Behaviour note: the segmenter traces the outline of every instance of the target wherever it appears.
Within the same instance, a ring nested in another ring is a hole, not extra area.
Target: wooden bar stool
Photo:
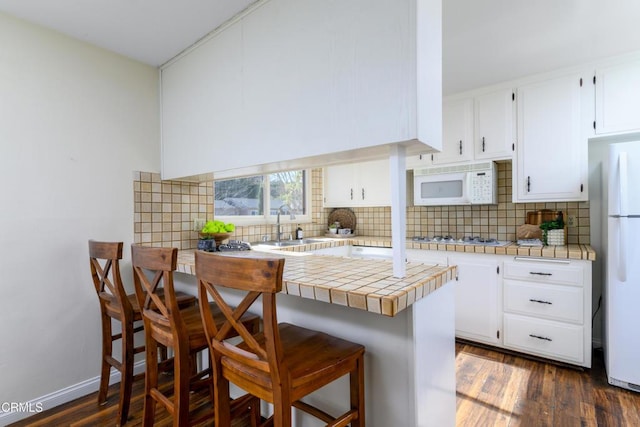
[[[123,242],[102,242],[89,240],[90,268],[93,281],[99,300],[101,312],[102,336],[102,351],[101,376],[98,397],[98,404],[106,404],[111,367],[117,369],[121,375],[117,421],[117,425],[123,425],[127,422],[132,385],[134,378],[133,371],[134,355],[144,351],[144,345],[134,347],[134,334],[143,330],[142,323],[135,327],[135,322],[140,322],[142,318],[138,303],[135,294],[127,294],[124,288],[120,273],[119,262],[122,258]],[[180,305],[195,305],[196,297],[179,292],[177,296]],[[121,339],[121,356],[120,361],[113,357],[113,342]],[[114,334],[112,330],[112,319],[121,322],[121,333]],[[166,358],[166,349],[163,349],[164,358]]]
[[[189,405],[190,391],[205,387],[209,387],[212,401],[214,392],[210,367],[197,371],[196,354],[201,351],[209,350],[198,305],[182,308],[177,305],[174,288],[173,273],[177,266],[177,248],[155,248],[132,245],[132,259],[136,293],[144,321],[147,371],[145,386],[143,425],[150,426],[154,424],[156,402],[160,402],[172,415],[174,427],[197,424],[213,417],[213,409],[209,410],[190,418]],[[158,344],[174,349],[174,377],[173,396],[166,395],[158,387],[158,372],[157,353]],[[253,417],[253,424],[257,425],[259,421],[259,399],[248,395],[234,402],[234,408],[237,414],[249,411]],[[259,329],[259,317],[248,314],[238,321],[248,330],[255,331]],[[222,322],[224,317],[220,312],[217,316],[217,322]],[[157,294],[164,288],[164,300]],[[234,332],[225,337],[235,336]]]
[[[250,393],[273,404],[274,412],[269,423],[277,427],[287,427],[291,425],[291,406],[304,411],[334,427],[340,426],[365,427],[364,378],[364,346],[319,332],[284,323],[278,325],[276,313],[276,294],[281,291],[284,259],[237,256],[227,256],[197,251],[195,255],[196,275],[198,279],[199,302],[213,359],[214,381],[216,391],[215,416],[217,426],[229,426],[229,382],[233,383]],[[347,374],[350,376],[350,408],[337,418],[300,400],[305,396]],[[254,335],[237,321],[260,297],[262,302],[263,332]],[[227,304],[219,291],[221,287],[244,291],[245,297],[236,309]],[[223,326],[218,326],[210,312],[209,298],[216,302],[226,319]],[[221,339],[234,329],[243,341],[235,346]]]

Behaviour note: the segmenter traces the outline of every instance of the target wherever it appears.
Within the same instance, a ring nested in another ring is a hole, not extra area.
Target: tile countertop
[[[393,277],[393,266],[391,261],[314,255],[308,252],[296,251],[286,249],[263,251],[259,250],[219,253],[222,256],[244,256],[253,257],[257,256],[282,257],[286,258],[283,276],[283,293],[350,307],[388,316],[394,316],[418,300],[425,297],[455,277],[456,266],[431,265],[411,262],[406,264],[406,278],[400,279]],[[195,276],[195,261],[194,250],[180,250],[178,257],[178,271]],[[312,245],[325,245],[325,243],[315,243]],[[344,241],[338,244],[348,244]],[[333,242],[328,242],[326,248]]]
[[[406,249],[414,249],[479,253],[503,255],[525,256],[560,259],[577,259],[593,261],[596,259],[596,252],[591,246],[582,244],[571,244],[563,246],[521,247],[514,242],[505,246],[493,246],[429,243],[407,240]],[[362,236],[347,239],[333,238],[327,238],[321,243],[282,248],[281,250],[296,251],[305,251],[334,246],[345,245],[391,247],[391,238]]]
[[[283,280],[283,292],[288,294],[346,306],[388,316],[394,316],[398,313],[455,277],[456,266],[449,267],[416,263],[407,263],[406,277],[402,279],[393,278],[391,261],[338,257],[332,257],[331,264],[327,263],[327,255],[317,256],[307,251],[345,245],[391,247],[391,238],[361,236],[352,238],[314,238],[317,242],[304,245],[274,248],[265,251],[255,250],[248,252],[228,252],[221,256],[281,256],[286,258]],[[595,260],[597,254],[589,245],[573,244],[562,246],[530,247],[520,247],[516,243],[499,247],[472,245],[461,245],[426,243],[407,240],[407,249],[434,250],[565,259]],[[195,276],[194,250],[180,250],[178,258],[178,271]]]

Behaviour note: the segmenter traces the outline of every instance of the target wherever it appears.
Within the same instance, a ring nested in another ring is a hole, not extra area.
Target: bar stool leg
[[[120,400],[118,416],[119,425],[123,425],[127,421],[132,391],[133,379],[134,345],[134,338],[133,325],[126,325],[122,324],[122,366],[121,373],[120,396]]]
[[[102,405],[106,403],[107,395],[109,384],[111,366],[107,359],[112,356],[112,335],[111,318],[103,312],[102,315],[102,351],[101,374],[98,399],[98,403]]]
[[[357,359],[357,366],[355,370],[350,373],[350,396],[351,408],[358,408],[358,419],[351,423],[351,427],[365,427],[365,402],[364,395],[365,397],[364,384],[364,357],[362,356]]]
[[[143,415],[143,427],[149,427],[153,426],[155,417],[156,401],[152,396],[151,392],[158,387],[158,365],[157,342],[152,338],[147,336],[145,341],[146,355],[145,393]]]
[[[175,366],[174,370],[175,374],[174,379],[174,427],[180,427],[181,423],[189,419],[189,405],[190,383],[190,376],[195,371],[195,367],[193,359],[189,353],[185,354],[181,351],[176,351],[174,362]],[[186,345],[181,347],[185,349]]]

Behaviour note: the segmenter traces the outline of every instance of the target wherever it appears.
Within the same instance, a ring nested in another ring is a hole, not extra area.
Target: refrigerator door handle
[[[619,208],[619,212],[620,216],[628,216],[628,161],[627,152],[620,152],[618,157],[619,177],[619,188],[618,192]]]
[[[618,277],[621,282],[626,282],[627,278],[627,268],[626,266],[627,262],[626,258],[627,254],[626,240],[627,232],[626,233],[628,217],[619,217],[619,229],[618,242],[619,246],[617,256],[618,254]]]

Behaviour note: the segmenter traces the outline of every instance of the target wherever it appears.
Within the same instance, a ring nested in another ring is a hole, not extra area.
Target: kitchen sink
[[[261,245],[277,247],[283,247],[298,246],[308,244],[322,242],[326,240],[307,238],[309,239],[285,240],[281,240],[280,242],[272,240],[273,241],[266,241],[258,242],[251,245],[255,246],[259,246]]]

